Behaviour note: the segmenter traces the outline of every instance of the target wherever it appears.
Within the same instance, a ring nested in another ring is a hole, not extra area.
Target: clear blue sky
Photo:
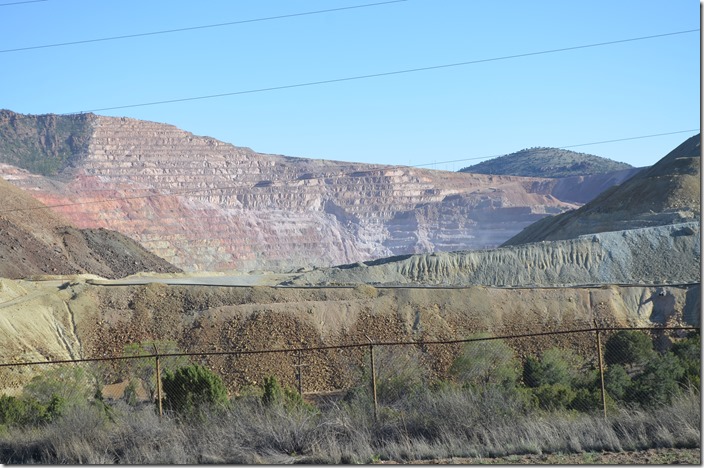
[[[101,115],[124,116],[174,124],[182,129],[267,153],[349,161],[417,165],[437,162],[435,168],[454,170],[479,161],[445,164],[440,161],[500,155],[535,146],[561,146],[700,128],[700,36],[699,31],[660,38],[380,77],[178,103],[100,111]],[[509,56],[700,28],[700,2],[693,0],[409,0],[383,5],[136,38],[0,53],[0,107],[27,114],[61,113],[275,87]],[[375,3],[384,0],[46,0],[0,7],[0,50],[254,19]],[[639,166],[652,164],[693,133],[573,148]],[[0,0],[1,5],[21,0]]]

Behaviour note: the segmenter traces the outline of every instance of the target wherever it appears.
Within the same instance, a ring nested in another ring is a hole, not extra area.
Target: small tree
[[[298,408],[313,409],[313,407],[304,401],[301,395],[296,391],[287,386],[281,386],[278,381],[274,376],[264,378],[263,389],[263,393],[261,398],[264,405],[269,406],[281,405],[289,409]]]
[[[519,364],[515,357],[514,351],[503,341],[496,339],[468,342],[465,346],[462,353],[453,363],[450,370],[462,384],[477,387],[487,387],[491,385],[496,385],[508,388],[514,388],[519,375]],[[480,335],[475,338],[482,338],[488,335]]]
[[[687,337],[674,343],[671,350],[674,355],[678,358],[680,364],[684,370],[683,376],[679,381],[685,386],[689,386],[695,388],[699,388],[701,383],[701,344],[700,335],[697,331]]]
[[[553,347],[543,352],[539,359],[532,357],[526,359],[523,369],[523,380],[527,386],[533,388],[533,392],[538,399],[540,406],[544,409],[561,409],[570,406],[578,394],[574,388],[576,378],[583,364],[582,358],[575,354],[570,350]],[[584,391],[579,394],[584,401],[588,396]],[[585,388],[587,394],[589,389]]]
[[[604,375],[604,382],[607,393],[617,400],[622,400],[624,399],[632,384],[632,380],[622,365],[616,364],[612,364],[606,371]]]
[[[164,406],[168,409],[180,414],[190,414],[200,409],[205,405],[219,407],[227,406],[228,401],[227,390],[221,379],[210,370],[197,364],[192,364],[173,371],[166,370],[162,380],[164,392]]]
[[[680,389],[678,381],[683,377],[685,370],[680,364],[676,356],[672,352],[668,352],[661,356],[658,356],[654,359],[648,362],[644,371],[633,379],[633,383],[626,397],[631,401],[639,403],[643,405],[659,405],[670,403],[674,395],[678,393]]]
[[[604,359],[607,365],[621,364],[628,370],[634,371],[636,367],[642,366],[655,357],[652,341],[649,336],[641,332],[633,330],[621,330],[609,338],[605,345]]]
[[[524,363],[523,372],[524,383],[530,387],[538,387],[542,385],[550,385],[559,384],[571,386],[575,377],[583,364],[581,358],[568,349],[550,348],[542,353],[539,359],[532,357],[528,357]]]

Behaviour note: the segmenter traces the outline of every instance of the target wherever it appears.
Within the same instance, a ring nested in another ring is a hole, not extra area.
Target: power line
[[[688,130],[683,130],[671,132],[646,135],[631,137],[610,140],[606,140],[593,142],[570,145],[556,146],[555,148],[561,149],[602,144],[608,143],[625,141],[649,138],[670,135],[699,131],[699,129],[690,129]],[[416,165],[408,166],[411,167],[424,167],[433,166],[439,164],[444,164],[469,161],[475,160],[490,159],[505,156],[504,154],[498,154],[496,155],[468,158],[453,160],[436,162]]]
[[[218,98],[239,95],[259,93],[280,90],[359,80],[388,76],[412,73],[471,65],[482,63],[555,53],[639,41],[696,32],[700,29],[692,29],[661,34],[646,36],[575,46],[504,56],[432,66],[400,70],[348,77],[308,82],[247,90],[200,96],[164,100],[116,106],[65,113],[64,115],[142,107],[174,103]]]
[[[26,0],[24,1],[20,1],[0,4],[0,7],[16,5],[34,3],[45,2],[49,0]]]
[[[220,27],[288,18],[342,11],[370,7],[409,1],[407,0],[390,0],[388,1],[358,5],[290,14],[267,17],[213,24],[181,28],[140,33],[83,40],[17,48],[0,50],[0,53],[6,53],[66,46],[109,41],[174,33]],[[46,0],[32,0],[35,1],[48,1]],[[17,2],[20,3],[30,3],[28,2]]]
[[[0,210],[0,214],[16,212],[32,211],[44,209],[70,207],[129,200],[157,198],[223,190],[235,190],[245,188],[244,184],[194,189],[188,189],[166,193],[156,193],[110,198],[80,202],[46,205],[35,207]],[[349,177],[396,169],[430,166],[430,165],[479,159],[485,159],[502,156],[502,155],[471,158],[410,166],[398,165],[379,165],[373,169],[349,172],[342,172],[335,174],[329,174],[275,182],[262,180],[251,186],[252,189],[283,185],[289,182],[311,180],[320,180],[334,178]],[[699,129],[694,129],[624,138],[612,140],[577,144],[569,147],[583,146],[618,141],[624,141],[696,131]],[[157,190],[153,188],[149,190]]]

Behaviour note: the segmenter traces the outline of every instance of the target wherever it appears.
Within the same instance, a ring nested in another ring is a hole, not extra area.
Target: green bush
[[[95,378],[82,367],[64,366],[51,369],[36,376],[25,386],[23,394],[28,397],[34,398],[41,404],[48,407],[54,399],[59,398],[63,407],[69,407],[87,404],[95,399],[95,395],[99,389]],[[54,405],[58,404],[55,400]]]
[[[459,382],[466,386],[483,387],[497,385],[509,388],[515,387],[519,376],[519,364],[512,349],[504,341],[496,339],[469,342],[465,345],[462,353],[453,363],[450,370]],[[474,338],[483,338],[487,335],[481,335]]]
[[[304,401],[302,397],[297,391],[286,386],[281,386],[277,379],[273,376],[265,377],[263,384],[263,393],[261,397],[262,402],[264,405],[269,407],[277,405],[281,405],[289,409],[301,407],[309,409],[313,409],[313,407]]]
[[[21,427],[26,426],[36,426],[43,423],[48,423],[54,421],[60,417],[64,411],[66,404],[64,399],[56,395],[52,396],[47,404],[43,404],[36,399],[30,396],[17,397],[2,395],[0,398],[0,425]]]
[[[680,388],[679,383],[685,372],[676,356],[672,352],[668,352],[651,360],[646,366],[642,373],[633,378],[631,387],[628,389],[626,397],[629,401],[635,402],[645,406],[652,405],[661,405],[670,403],[675,395],[679,393]]]
[[[622,400],[624,399],[632,384],[632,380],[631,378],[622,365],[615,364],[610,366],[604,373],[604,383],[607,393],[617,400]]]
[[[694,388],[700,388],[701,382],[701,341],[699,332],[694,332],[687,337],[674,343],[671,350],[674,355],[678,358],[680,364],[684,370],[680,383],[684,386],[688,386]]]
[[[570,386],[574,383],[575,378],[579,372],[582,365],[581,358],[568,349],[550,348],[542,353],[539,359],[532,357],[528,357],[525,362],[523,368],[523,379],[525,384],[530,387],[538,387],[544,385],[553,385],[558,384]]]
[[[605,344],[604,358],[607,365],[613,365],[617,364],[622,365],[628,370],[632,370],[636,367],[645,365],[649,361],[654,358],[657,352],[654,351],[652,341],[649,336],[639,331],[631,330],[621,330],[616,333],[607,340]]]
[[[552,410],[565,409],[569,407],[577,395],[574,389],[567,385],[559,383],[554,384],[545,384],[533,389],[533,392],[537,397],[540,408],[547,410]]]
[[[214,407],[225,407],[228,403],[227,390],[221,379],[210,370],[197,364],[193,364],[188,366],[179,368],[174,371],[166,370],[162,379],[162,385],[164,393],[163,401],[165,408],[180,414],[191,414],[205,406]]]
[[[154,357],[146,358],[136,358],[139,356],[155,354],[155,350],[161,353],[178,353],[179,349],[176,342],[172,341],[158,340],[152,340],[124,345],[123,356],[136,357],[133,359],[127,359],[120,361],[119,373],[123,376],[127,376],[132,387],[131,391],[136,391],[138,381],[141,381],[148,392],[150,401],[156,401],[156,365]],[[160,367],[163,373],[167,370],[174,371],[179,368],[189,366],[188,358],[184,356],[165,356],[160,358]],[[137,403],[134,395],[128,393],[126,396],[130,398],[133,403]]]

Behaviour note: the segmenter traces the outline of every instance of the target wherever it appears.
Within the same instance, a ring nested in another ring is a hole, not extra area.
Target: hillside
[[[87,144],[55,176],[48,177],[12,164],[0,166],[0,175],[48,205],[64,205],[53,209],[81,228],[104,228],[119,231],[180,268],[192,271],[276,269],[284,271],[309,266],[327,266],[402,254],[494,247],[542,217],[579,207],[553,195],[558,179],[534,178],[458,173],[406,167],[363,164],[262,154],[210,138],[194,135],[170,125],[129,119],[87,115],[75,138]],[[37,116],[14,114],[4,132],[9,141],[22,141],[33,148],[43,148],[47,139],[35,130],[45,121],[74,122],[77,116]],[[9,163],[24,158],[23,152],[3,156]],[[63,134],[56,136],[56,141],[74,141]],[[15,128],[18,135],[8,136]]]
[[[49,115],[42,115],[28,118],[10,111],[0,109],[0,162],[13,165],[41,175],[55,175],[70,166],[76,163],[77,159],[85,155],[91,132],[91,124],[95,117],[91,114],[80,114],[67,116]]]
[[[540,220],[504,243],[503,245],[513,245],[550,240],[568,239],[587,234],[669,224],[681,222],[696,221],[701,220],[701,136],[697,135],[688,139],[653,166],[640,172],[622,184],[611,188],[577,210]]]
[[[591,175],[633,169],[630,165],[594,155],[556,148],[539,147],[526,149],[460,169],[460,172],[535,177],[558,178]]]
[[[64,219],[56,215],[24,192],[5,181],[0,179],[0,198],[3,202],[0,216],[0,278],[20,278],[38,275],[69,275],[81,273],[88,273],[110,278],[117,278],[143,271],[164,272],[181,271],[147,251],[134,241],[116,232],[103,229],[77,229]]]

